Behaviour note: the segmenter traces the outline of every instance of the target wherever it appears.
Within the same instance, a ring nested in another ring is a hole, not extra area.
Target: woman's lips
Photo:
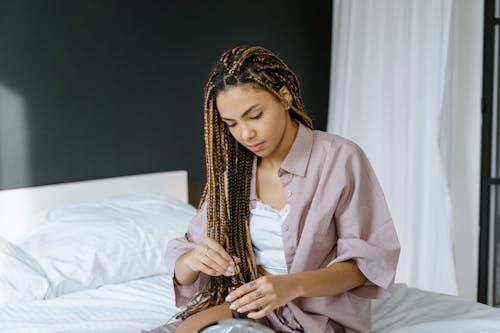
[[[264,142],[261,143],[249,146],[247,146],[248,149],[253,152],[257,152],[263,149]]]

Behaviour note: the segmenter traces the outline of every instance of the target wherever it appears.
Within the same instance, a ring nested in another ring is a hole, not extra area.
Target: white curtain
[[[374,1],[354,0],[334,0],[331,91],[328,130],[351,139],[360,145],[367,154],[383,187],[402,245],[402,250],[396,280],[421,289],[457,295],[457,287],[454,258],[452,197],[450,193],[450,163],[452,152],[452,130],[450,124],[449,82],[448,65],[452,26],[452,0],[378,0]]]

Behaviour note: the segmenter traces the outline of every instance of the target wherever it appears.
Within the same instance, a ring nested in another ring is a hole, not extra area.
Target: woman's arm
[[[192,250],[180,255],[175,263],[174,272],[174,277],[177,282],[181,285],[189,285],[195,282],[199,275],[199,271],[194,271],[188,266],[186,262],[187,258]]]
[[[337,295],[362,285],[367,281],[366,277],[362,274],[357,265],[352,259],[348,261],[336,263],[328,267],[312,271],[296,273],[287,275],[266,275],[244,285],[233,292],[225,299],[228,301],[233,301],[230,307],[244,313],[249,312],[248,317],[254,319],[262,318],[275,309],[298,297],[312,297]]]
[[[363,285],[367,280],[356,264],[352,259],[348,261],[336,263],[328,267],[312,271],[292,274],[288,275],[290,280],[289,282],[291,286],[296,286],[297,297],[312,297],[334,295],[340,294],[347,291]]]

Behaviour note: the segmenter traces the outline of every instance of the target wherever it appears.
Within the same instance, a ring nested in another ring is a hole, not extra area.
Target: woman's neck
[[[274,153],[266,157],[259,159],[259,167],[262,167],[266,169],[273,169],[277,170],[280,166],[288,154],[295,140],[298,131],[299,125],[296,121],[289,117],[287,123],[287,127],[284,134],[281,142]]]

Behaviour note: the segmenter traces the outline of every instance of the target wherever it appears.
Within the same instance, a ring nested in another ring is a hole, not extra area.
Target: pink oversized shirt
[[[371,327],[370,308],[370,299],[388,295],[393,285],[400,247],[394,226],[381,188],[366,156],[356,144],[341,137],[320,131],[314,131],[299,123],[299,128],[294,142],[278,173],[291,209],[282,226],[282,237],[287,267],[289,274],[320,269],[336,263],[353,259],[369,281],[364,285],[336,296],[297,298],[287,304],[286,308],[274,312],[268,318],[275,330],[281,331],[289,319],[292,326],[293,318],[285,318],[291,312],[306,333],[330,332],[369,332]],[[192,220],[184,237],[172,240],[168,246],[166,259],[169,270],[173,275],[175,262],[180,255],[193,248],[206,236],[206,211],[204,207]],[[206,275],[202,274],[193,285],[181,286],[174,281],[174,286],[177,306],[183,305],[202,287],[210,281]],[[256,158],[254,166],[249,208],[254,208],[257,200],[255,188]]]

